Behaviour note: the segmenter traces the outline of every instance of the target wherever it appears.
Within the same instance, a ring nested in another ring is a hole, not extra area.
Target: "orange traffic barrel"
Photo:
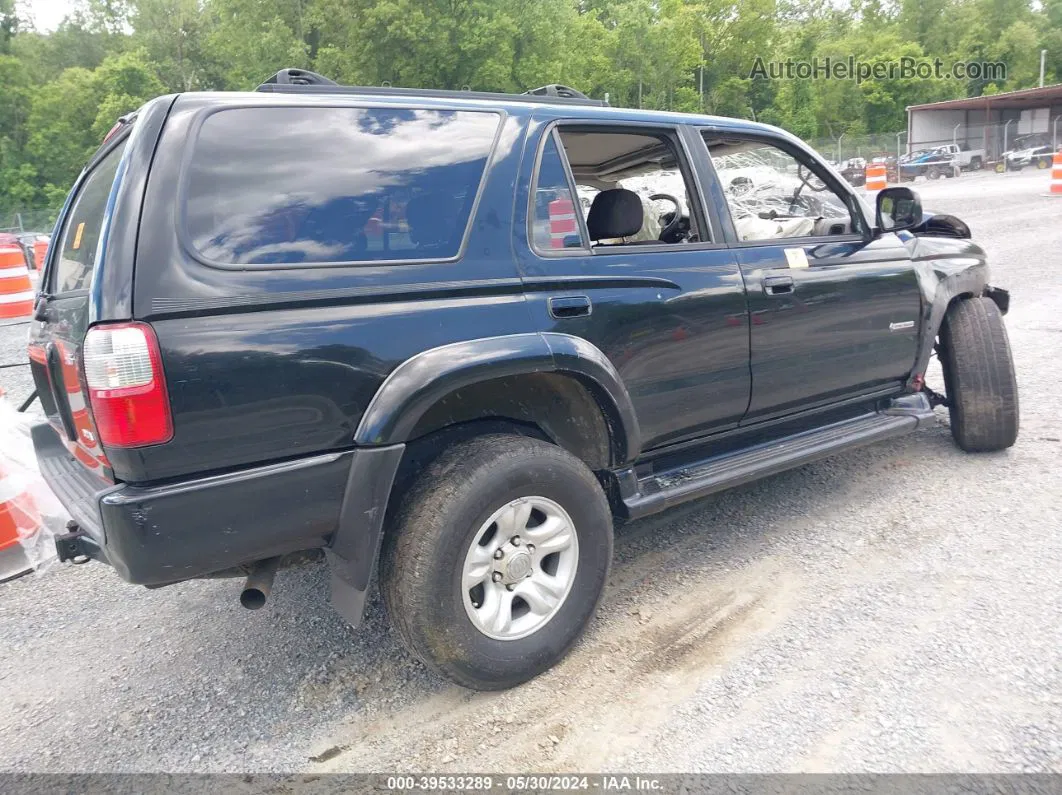
[[[0,461],[0,582],[15,578],[31,571],[32,566],[21,545],[20,538],[27,538],[33,535],[41,525],[41,517],[31,496],[22,480],[10,471]]]
[[[576,220],[574,204],[570,198],[560,198],[549,202],[548,210],[550,225],[550,246],[555,249],[564,248],[564,241],[566,237],[576,234]]]
[[[1062,195],[1062,151],[1055,153],[1053,157],[1050,191],[1050,195]]]
[[[887,188],[887,177],[886,166],[883,164],[867,164],[865,171],[865,190],[868,192],[878,191]]]
[[[33,247],[34,265],[37,270],[43,270],[45,260],[50,240],[48,237],[37,237],[34,242]]]
[[[0,243],[0,319],[18,318],[32,315],[35,294],[30,280],[28,267],[21,247],[14,243]]]

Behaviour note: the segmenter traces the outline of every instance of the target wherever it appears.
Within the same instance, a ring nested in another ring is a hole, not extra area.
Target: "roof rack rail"
[[[320,85],[337,86],[336,82],[312,71],[295,68],[287,68],[279,71],[265,81],[262,85],[293,85],[297,86]],[[258,90],[263,90],[261,85]]]
[[[551,84],[523,92],[524,95],[543,96],[554,98],[572,98],[585,100],[589,98],[584,94],[575,89],[559,84]]]
[[[257,87],[256,91],[272,93],[301,93],[356,94],[417,97],[451,99],[491,99],[514,102],[608,106],[607,102],[589,98],[577,90],[558,84],[553,84],[530,90],[522,94],[514,94],[465,90],[458,91],[444,90],[340,85],[329,79],[308,70],[289,68],[281,70]]]

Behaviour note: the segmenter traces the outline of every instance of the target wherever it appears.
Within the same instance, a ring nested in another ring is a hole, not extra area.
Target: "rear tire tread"
[[[530,637],[551,632],[554,641],[550,650],[527,660],[520,670],[500,668],[485,671],[483,659],[464,634],[430,619],[447,595],[438,591],[441,556],[446,549],[454,549],[453,515],[479,497],[479,484],[491,482],[491,474],[516,466],[530,470],[541,464],[580,487],[586,503],[578,510],[588,510],[603,523],[604,542],[594,545],[590,534],[585,542],[604,558],[600,579],[603,586],[612,552],[611,515],[605,494],[593,473],[576,457],[554,445],[526,437],[491,434],[464,441],[442,452],[417,478],[406,493],[398,496],[399,507],[389,519],[381,562],[381,593],[391,624],[405,647],[429,668],[463,686],[479,690],[510,688],[548,669],[569,651],[594,613],[601,595],[600,589],[576,611],[586,618],[571,636],[557,636],[559,622],[555,619]],[[468,622],[462,607],[455,620]]]

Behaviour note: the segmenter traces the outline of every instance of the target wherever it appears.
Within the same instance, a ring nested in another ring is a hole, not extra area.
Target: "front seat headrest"
[[[643,223],[643,206],[638,194],[626,189],[616,188],[603,191],[597,194],[592,203],[587,218],[587,228],[591,240],[598,240],[629,237],[639,233]]]
[[[454,233],[454,220],[451,208],[455,201],[453,195],[443,192],[435,192],[419,195],[409,200],[406,207],[406,218],[412,240],[417,244],[418,248],[435,248],[448,245]]]

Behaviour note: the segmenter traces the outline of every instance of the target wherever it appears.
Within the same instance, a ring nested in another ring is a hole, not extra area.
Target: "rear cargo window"
[[[124,141],[108,153],[86,177],[64,221],[60,238],[61,242],[51,281],[51,292],[58,294],[89,288],[96,262],[98,245],[104,222],[108,201],[125,145]]]
[[[501,117],[493,112],[365,108],[275,108],[229,108],[206,118],[193,149],[185,199],[185,230],[195,251],[208,262],[224,265],[273,265],[442,259],[458,255]]]

